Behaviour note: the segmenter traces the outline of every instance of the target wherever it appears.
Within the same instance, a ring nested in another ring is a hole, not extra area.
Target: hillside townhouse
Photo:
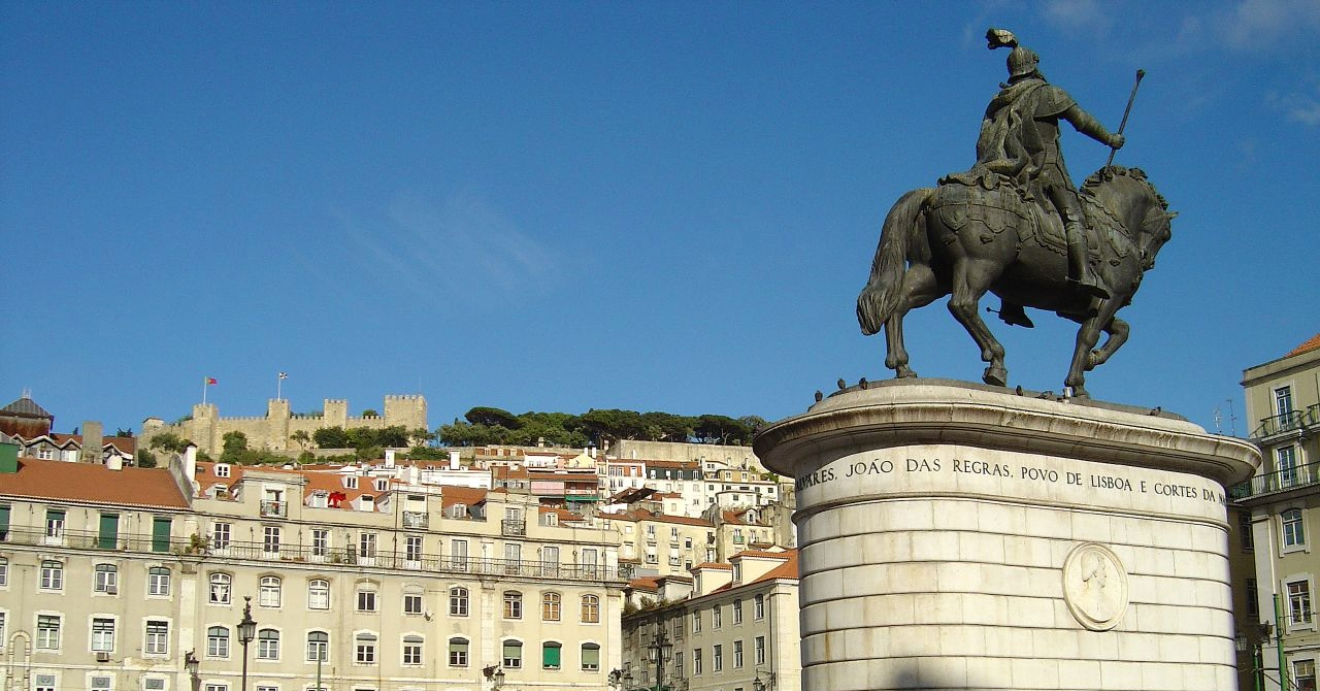
[[[608,669],[619,664],[622,587],[613,531],[502,491],[417,485],[386,478],[196,462],[188,455],[159,470],[18,458],[12,445],[0,459],[0,649],[8,661],[6,687],[46,691],[240,691],[441,691],[488,688],[487,671],[519,689],[603,689]],[[239,622],[254,622],[249,640]]]
[[[695,565],[716,559],[716,532],[713,524],[703,519],[659,514],[641,508],[618,514],[602,514],[600,518],[607,518],[618,531],[620,562],[634,565],[633,574],[637,576],[653,576],[686,575]]]
[[[611,675],[622,687],[686,691],[799,691],[801,671],[798,614],[798,570],[797,551],[780,552],[748,551],[734,556],[728,564],[702,564],[694,569],[689,593],[678,592],[685,584],[667,580],[633,582],[656,594],[657,599],[646,602],[623,617],[624,664]]]

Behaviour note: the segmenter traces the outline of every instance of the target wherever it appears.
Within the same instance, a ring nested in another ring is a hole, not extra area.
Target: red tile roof
[[[74,463],[23,458],[19,462],[19,470],[14,474],[0,474],[0,496],[11,496],[36,499],[118,505],[131,507],[187,509],[189,503],[168,469],[125,468],[115,471],[98,464]]]
[[[1314,350],[1320,349],[1320,334],[1318,334],[1300,345],[1292,351],[1288,353],[1286,357],[1290,357]]]

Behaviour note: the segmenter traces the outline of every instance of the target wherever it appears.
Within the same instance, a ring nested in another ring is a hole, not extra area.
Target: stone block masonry
[[[1254,447],[1239,440],[1211,435],[1183,420],[1105,404],[1038,399],[956,382],[900,380],[831,396],[803,415],[773,424],[758,437],[755,450],[767,467],[797,480],[803,687],[806,691],[892,689],[1233,689],[1236,681],[1224,485],[1246,478],[1261,461]]]

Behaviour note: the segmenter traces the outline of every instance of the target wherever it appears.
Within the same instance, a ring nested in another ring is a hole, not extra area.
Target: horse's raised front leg
[[[929,267],[923,264],[913,264],[904,275],[899,304],[885,325],[887,348],[886,366],[895,371],[897,378],[914,378],[918,375],[908,365],[909,357],[905,347],[903,333],[903,318],[908,311],[924,306],[947,293],[940,288],[936,279]]]
[[[1103,329],[1107,334],[1104,344],[1097,350],[1092,350],[1088,356],[1085,369],[1089,371],[1104,363],[1128,340],[1130,329],[1128,323],[1114,316]]]
[[[983,374],[983,382],[995,386],[1007,386],[1007,372],[1004,362],[1005,350],[979,315],[979,302],[1002,270],[1001,266],[990,261],[961,259],[955,263],[951,298],[948,305],[952,314],[965,328],[981,349],[981,359],[989,364]]]

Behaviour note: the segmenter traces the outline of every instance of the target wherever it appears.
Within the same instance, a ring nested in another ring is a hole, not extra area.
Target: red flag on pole
[[[218,383],[216,379],[215,378],[207,377],[206,380],[207,385],[215,385]]]

